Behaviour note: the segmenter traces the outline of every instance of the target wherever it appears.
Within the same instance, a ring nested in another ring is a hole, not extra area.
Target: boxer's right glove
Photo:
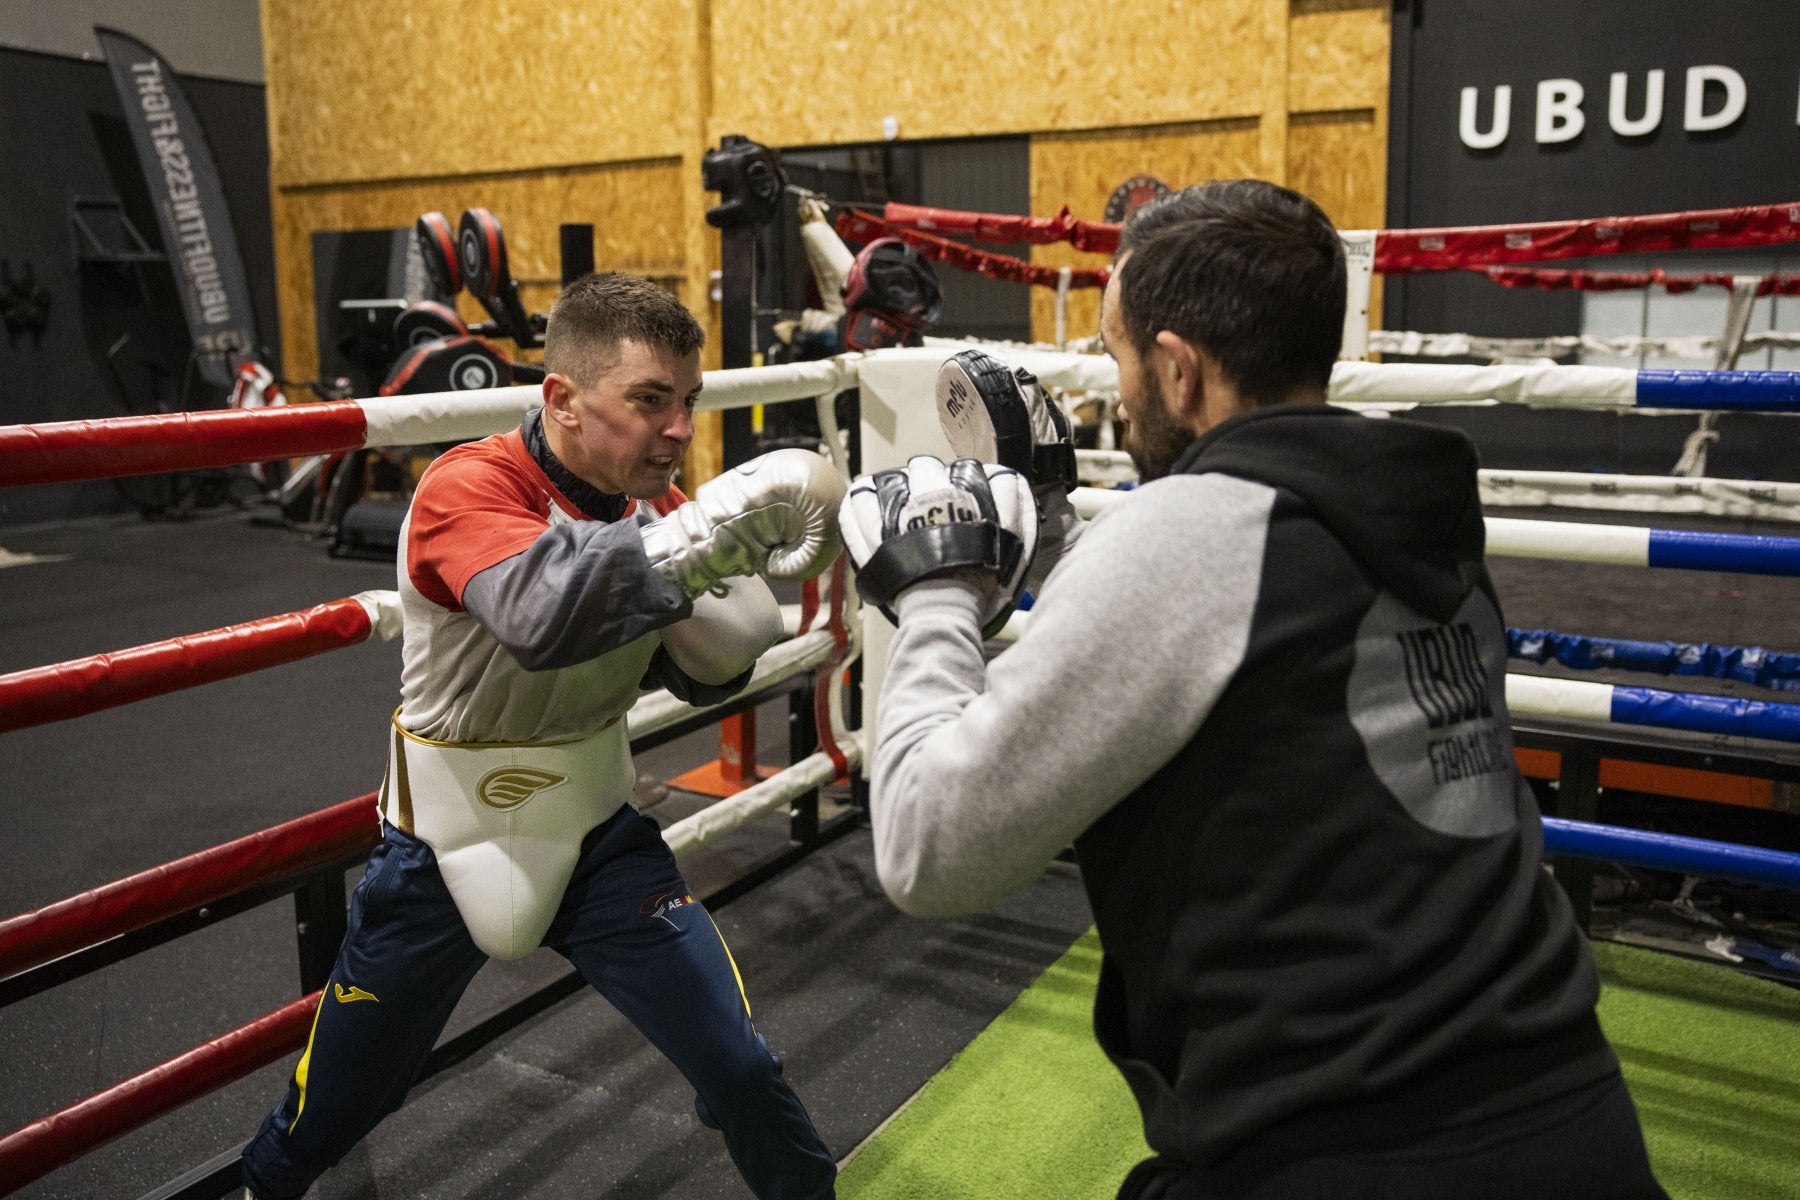
[[[941,365],[935,384],[939,421],[956,458],[969,458],[1010,467],[1025,477],[1041,504],[1049,495],[1070,493],[1076,485],[1076,463],[1072,434],[1066,415],[1044,392],[1034,375],[1022,368],[1015,370],[982,350],[972,349],[957,353]]]
[[[751,460],[699,486],[690,501],[642,528],[642,539],[650,565],[692,599],[712,589],[723,578],[764,572],[777,578],[806,579],[825,571],[839,552],[838,511],[846,487],[842,477],[824,457],[802,449],[780,449]]]
[[[1010,468],[963,458],[947,465],[932,456],[914,456],[904,468],[857,477],[844,500],[841,523],[846,549],[856,566],[858,593],[895,622],[894,603],[900,594],[915,583],[944,574],[972,571],[995,580],[981,613],[982,633],[992,637],[1013,610],[1036,549],[1038,520],[1027,479]]]

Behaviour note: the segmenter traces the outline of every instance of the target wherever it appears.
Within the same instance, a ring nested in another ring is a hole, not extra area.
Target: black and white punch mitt
[[[941,365],[936,382],[936,398],[940,423],[956,458],[968,458],[1005,465],[1025,476],[1037,496],[1073,491],[1077,478],[1073,438],[1067,417],[1044,392],[1034,375],[1022,368],[1015,370],[983,350],[962,350]]]
[[[981,614],[983,636],[995,634],[1014,608],[1036,549],[1038,517],[1026,477],[1006,466],[961,458],[949,464],[929,455],[911,457],[906,467],[860,476],[852,483],[841,510],[840,531],[856,568],[858,593],[895,622],[894,601],[908,586],[960,568],[993,574],[997,584]]]

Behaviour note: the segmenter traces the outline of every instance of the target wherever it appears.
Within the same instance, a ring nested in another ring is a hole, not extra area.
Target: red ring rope
[[[100,710],[279,665],[366,640],[372,628],[368,612],[355,598],[344,598],[298,612],[279,615],[127,649],[0,675],[0,733],[86,715]]]
[[[831,658],[817,668],[814,692],[814,715],[821,747],[828,755],[835,769],[834,778],[844,777],[848,769],[848,760],[834,737],[831,718],[830,687],[832,678],[848,654],[849,640],[844,598],[847,581],[846,555],[841,553],[833,564],[828,627],[833,635],[835,649]]]
[[[0,922],[0,977],[8,976],[261,884],[303,872],[373,846],[381,835],[373,792],[102,886]]]
[[[1719,287],[1730,291],[1735,285],[1735,277],[1729,273],[1673,274],[1660,269],[1643,272],[1607,272],[1494,266],[1480,271],[1490,280],[1507,287],[1601,292],[1644,289],[1659,285],[1671,294],[1683,294],[1704,287]],[[1762,276],[1755,291],[1756,296],[1777,295],[1800,295],[1800,275],[1776,275]]]
[[[214,1039],[56,1113],[33,1122],[0,1139],[0,1192],[6,1195],[114,1139],[277,1060],[303,1045],[322,993],[314,992],[242,1027]]]
[[[1434,271],[1627,252],[1760,246],[1800,241],[1800,201],[1781,204],[1659,214],[1503,225],[1377,231],[1374,271],[1389,274]],[[1044,244],[1066,241],[1083,250],[1109,254],[1117,249],[1120,226],[1075,220],[1066,206],[1052,218],[964,212],[890,203],[884,209],[882,221],[897,228],[971,234],[981,241]]]
[[[366,436],[366,416],[356,400],[244,410],[209,410],[134,417],[0,427],[0,486],[21,486],[227,466],[360,448]]]
[[[1030,263],[1015,257],[977,249],[902,226],[890,224],[861,213],[847,210],[839,216],[836,226],[838,233],[846,239],[866,242],[889,236],[898,237],[931,259],[944,262],[953,267],[1003,281],[1050,287],[1060,287],[1062,268]],[[1110,273],[1107,268],[1070,268],[1070,287],[1089,288],[1103,287]]]

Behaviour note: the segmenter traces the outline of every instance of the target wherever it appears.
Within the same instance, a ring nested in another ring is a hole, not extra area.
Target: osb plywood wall
[[[1258,119],[1248,117],[1164,128],[1033,136],[1031,147],[1031,202],[1034,215],[1052,216],[1066,204],[1075,216],[1094,221],[1102,220],[1108,196],[1124,181],[1136,175],[1153,175],[1174,188],[1211,179],[1254,176],[1259,173],[1260,133]],[[1074,290],[1069,297],[1066,330],[1069,337],[1087,337],[1098,331],[1099,290]],[[1105,265],[1107,257],[1078,252],[1065,243],[1034,248],[1034,262],[1060,267]],[[1053,340],[1055,292],[1041,287],[1033,289],[1033,326],[1036,339]]]
[[[692,94],[699,0],[659,0],[653,5],[563,3],[559,0],[334,0],[326,5],[263,0],[261,11],[271,111],[272,168],[276,185],[438,177],[682,155],[696,121]]]
[[[1270,0],[1127,0],[1111,3],[971,3],[967,0],[843,0],[801,8],[776,0],[713,0],[713,133],[754,131],[760,140],[789,145],[879,140],[883,116],[896,117],[901,138],[931,138],[1043,130],[1134,126],[1241,113],[1241,96],[1260,87],[1259,28]]]
[[[713,198],[699,187],[699,157],[725,133],[742,133],[777,147],[876,142],[891,116],[902,139],[1031,134],[1032,212],[1100,219],[1109,192],[1130,175],[1153,174],[1176,185],[1214,177],[1260,175],[1308,190],[1343,227],[1380,226],[1385,164],[1388,0],[1114,0],[1113,4],[970,4],[965,0],[844,0],[802,11],[777,0],[666,0],[654,5],[495,0],[474,7],[445,0],[341,0],[326,7],[262,0],[286,374],[303,378],[316,367],[311,294],[311,232],[411,224],[420,211],[486,205],[501,218],[528,308],[543,309],[555,289],[558,223],[593,222],[599,262],[664,276],[710,328],[716,363],[717,313],[705,296],[719,241],[702,217]],[[1097,325],[1097,297],[1077,297],[1069,331],[1079,337]],[[1035,336],[1052,336],[1053,302],[1048,291],[1034,297]],[[1063,247],[1040,248],[1042,262],[1105,261]]]
[[[1246,32],[1246,40],[1219,55],[1251,57],[1270,70],[1255,81],[1245,77],[1238,112],[1215,120],[1151,128],[1072,133],[1038,132],[1031,138],[1032,214],[1049,217],[1066,204],[1075,216],[1099,222],[1111,191],[1133,175],[1148,174],[1175,188],[1215,178],[1260,177],[1283,183],[1312,196],[1342,229],[1381,228],[1385,201],[1388,10],[1386,4],[1358,0],[1273,0],[1263,8],[1268,20]],[[1071,338],[1089,337],[1098,330],[1098,291],[1075,291],[1066,310],[1065,335]],[[1103,266],[1105,256],[1078,253],[1064,245],[1035,248],[1033,261],[1056,266]],[[1054,292],[1039,288],[1033,295],[1033,337],[1048,342],[1056,333]],[[1191,69],[1205,71],[1214,60],[1208,56]]]
[[[655,5],[568,4],[558,0],[489,0],[476,6],[444,0],[340,0],[325,6],[261,0],[268,94],[278,281],[287,377],[310,378],[317,372],[310,235],[319,231],[411,226],[421,212],[439,209],[455,225],[465,207],[488,206],[506,233],[509,262],[527,311],[547,311],[560,277],[558,225],[593,223],[598,264],[659,277],[711,326],[716,357],[716,320],[706,297],[708,271],[717,261],[716,242],[702,222],[707,197],[699,185],[711,72],[708,0],[661,0]],[[701,473],[716,471],[716,431],[699,452]],[[486,315],[465,295],[458,306],[471,321]]]

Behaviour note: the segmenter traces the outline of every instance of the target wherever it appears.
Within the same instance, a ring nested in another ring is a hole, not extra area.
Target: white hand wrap
[[[783,637],[781,612],[773,594],[761,578],[738,578],[721,585],[726,593],[709,592],[695,598],[693,616],[658,631],[670,659],[687,675],[700,683],[717,686],[732,681]]]
[[[766,572],[776,578],[807,579],[825,570],[839,552],[838,511],[846,486],[842,477],[822,456],[800,449],[781,449],[759,457],[699,486],[690,502],[643,528],[644,548],[652,567],[694,599],[715,586],[722,578]]]

